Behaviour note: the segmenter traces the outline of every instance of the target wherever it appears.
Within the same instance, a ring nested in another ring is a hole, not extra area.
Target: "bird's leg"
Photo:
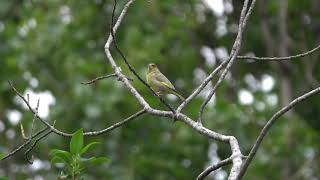
[[[156,93],[156,97],[161,98],[162,96],[160,91],[156,91],[158,92],[154,92]]]

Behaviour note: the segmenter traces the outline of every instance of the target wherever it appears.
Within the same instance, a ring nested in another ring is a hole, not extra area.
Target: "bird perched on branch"
[[[178,97],[183,101],[185,100],[177,91],[170,81],[161,73],[156,64],[152,63],[148,65],[148,71],[146,77],[148,85],[160,96],[162,96],[166,94],[172,94]]]

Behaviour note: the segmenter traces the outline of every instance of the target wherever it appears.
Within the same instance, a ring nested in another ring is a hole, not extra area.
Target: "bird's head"
[[[151,62],[148,66],[148,72],[152,72],[158,70],[158,68],[156,64],[152,63]]]

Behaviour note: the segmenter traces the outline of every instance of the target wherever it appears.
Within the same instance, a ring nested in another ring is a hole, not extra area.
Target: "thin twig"
[[[291,109],[299,103],[316,94],[320,93],[320,87],[317,88],[299,97],[290,102],[287,106],[284,107],[274,114],[271,118],[265,125],[261,131],[248,156],[248,157],[244,163],[239,175],[237,179],[240,180],[245,173],[249,165],[253,159],[258,149],[264,138],[265,137],[272,126],[282,115]]]
[[[35,120],[36,118],[36,114],[38,114],[39,107],[40,103],[40,97],[37,102],[36,108],[35,111],[36,112],[33,117],[32,122],[30,133],[30,140],[31,140],[34,129]]]
[[[22,123],[20,123],[20,128],[21,134],[23,139],[28,140],[29,139],[25,134],[24,128]]]
[[[96,136],[113,130],[114,129],[115,129],[128,123],[134,119],[146,113],[146,110],[142,109],[144,110],[141,110],[127,118],[109,127],[99,131],[87,132],[84,133],[84,135],[91,136]]]
[[[124,54],[118,46],[114,32],[113,28],[114,24],[114,19],[115,11],[117,3],[117,0],[114,0],[114,4],[112,14],[110,29],[111,34],[113,39],[114,45],[117,51],[120,55],[129,69],[144,85],[152,92],[154,96],[158,97],[163,104],[169,109],[171,110],[169,111],[175,112],[175,110],[160,96],[144,81],[132,66],[128,61]]]
[[[2,161],[12,156],[20,151],[25,147],[31,143],[32,141],[29,139],[17,148],[11,152],[9,153],[0,160]],[[38,132],[34,135],[31,137],[34,138],[41,134],[45,131],[49,129],[47,126],[46,128],[44,128]]]
[[[232,163],[232,157],[230,157],[221,161],[216,164],[214,164],[205,169],[204,171],[200,173],[196,179],[197,180],[201,180],[208,176],[210,173],[222,167]]]
[[[29,154],[33,149],[39,141],[48,135],[52,132],[52,129],[49,129],[49,131],[43,134],[35,140],[31,146],[26,150],[25,154],[25,158],[29,164],[33,164],[33,156],[31,156],[30,160],[28,157]],[[54,121],[53,124],[54,127],[56,121]],[[32,140],[31,138],[30,141]]]
[[[83,82],[81,82],[81,84],[85,84],[86,85],[95,83],[97,81],[108,78],[112,77],[116,77],[118,76],[114,73],[112,74],[101,76],[100,76],[89,81]],[[132,78],[126,77],[128,80],[133,81],[133,79]]]
[[[320,45],[318,45],[318,46],[309,51],[299,54],[285,57],[260,57],[244,56],[237,56],[238,59],[247,59],[266,61],[276,61],[287,60],[291,60],[303,57],[310,55],[314,53],[320,49]]]

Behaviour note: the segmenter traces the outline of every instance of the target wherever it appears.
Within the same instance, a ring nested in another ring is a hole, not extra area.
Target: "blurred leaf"
[[[6,155],[4,153],[0,153],[0,160],[2,160]]]
[[[52,156],[56,157],[60,157],[62,159],[68,164],[70,164],[72,160],[72,156],[71,156],[70,152],[65,151],[57,149],[52,149],[54,150],[51,150],[49,154]]]
[[[87,159],[83,158],[81,160],[81,164],[83,167],[83,169],[93,166],[100,165],[102,164],[111,162],[112,161],[108,158],[104,157],[92,157]]]
[[[89,150],[89,149],[94,147],[98,145],[99,144],[101,143],[99,142],[92,142],[87,145],[82,149],[80,154],[83,154]]]
[[[58,156],[54,156],[51,160],[50,162],[52,163],[50,164],[63,163],[66,165],[68,165],[66,161],[62,158]]]
[[[72,137],[70,143],[70,152],[73,154],[78,154],[80,153],[83,146],[83,130],[82,128],[78,130],[77,130]]]

